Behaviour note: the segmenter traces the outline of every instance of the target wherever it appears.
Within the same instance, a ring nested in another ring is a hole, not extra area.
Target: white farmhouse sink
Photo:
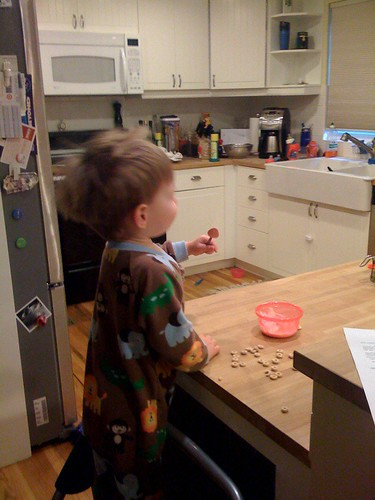
[[[266,188],[269,193],[281,195],[318,202],[359,211],[370,211],[372,190],[371,180],[375,179],[375,167],[362,161],[350,160],[343,158],[315,158],[299,160],[278,162],[266,164]]]

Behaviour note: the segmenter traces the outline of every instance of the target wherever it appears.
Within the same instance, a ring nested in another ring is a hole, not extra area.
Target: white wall
[[[138,125],[138,120],[152,120],[153,115],[176,114],[181,118],[181,131],[195,130],[202,111],[210,112],[213,125],[215,129],[226,128],[247,128],[249,116],[254,116],[265,107],[272,106],[289,107],[291,114],[292,135],[299,141],[301,126],[302,121],[308,126],[313,125],[312,138],[322,145],[322,139],[325,115],[325,89],[323,86],[321,96],[257,97],[194,98],[170,99],[155,99],[145,100],[138,96],[131,96],[120,98],[124,126],[128,128]],[[117,97],[97,97],[50,97],[46,99],[46,104],[48,127],[50,131],[56,131],[60,120],[64,120],[67,126],[67,130],[86,130],[111,128],[114,124],[112,104]]]

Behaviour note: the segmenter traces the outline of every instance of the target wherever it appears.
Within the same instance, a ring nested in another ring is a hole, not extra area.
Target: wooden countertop
[[[375,323],[375,285],[370,282],[368,268],[359,268],[357,262],[232,290],[187,302],[186,312],[198,332],[213,335],[221,346],[221,353],[203,371],[189,375],[271,438],[305,463],[309,464],[310,421],[312,405],[312,381],[301,372],[293,370],[293,360],[287,356],[294,351],[301,351],[305,356],[296,354],[296,367],[312,376],[314,356],[319,357],[319,362],[327,377],[340,387],[345,387],[347,383],[357,386],[357,393],[361,388],[352,360],[345,349],[343,327],[373,328]],[[301,323],[302,329],[288,339],[276,339],[264,336],[260,331],[254,310],[257,304],[271,300],[284,300],[298,304],[305,311]],[[231,352],[262,343],[261,358],[269,361],[274,358],[276,349],[284,349],[284,356],[279,365],[283,377],[273,381],[266,377],[264,372],[267,368],[262,366],[252,354],[240,355],[240,360],[246,363],[245,367],[231,368]],[[321,352],[319,342],[327,341],[326,348]],[[281,413],[281,406],[288,406],[289,413]]]
[[[221,159],[217,162],[211,162],[208,160],[204,160],[197,158],[185,158],[180,162],[174,163],[174,170],[179,170],[197,168],[202,168],[215,167],[224,165],[234,165],[257,168],[265,168],[265,160],[261,159],[256,156],[251,156],[246,158],[241,159],[237,159],[231,158]]]
[[[211,168],[221,166],[230,165],[234,165],[257,168],[265,168],[265,159],[260,159],[256,156],[249,156],[251,157],[240,159],[221,159],[217,162],[211,162],[208,160],[204,160],[197,158],[185,158],[180,162],[173,162],[173,168],[175,171],[188,169],[201,168]],[[52,165],[52,171],[54,176],[62,176],[66,175],[68,167],[64,166],[63,167],[55,165]]]

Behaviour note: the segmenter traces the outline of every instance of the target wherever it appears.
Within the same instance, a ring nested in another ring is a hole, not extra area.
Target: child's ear
[[[136,226],[140,229],[145,229],[147,225],[148,217],[148,205],[144,204],[140,204],[134,209],[133,216],[133,220]]]

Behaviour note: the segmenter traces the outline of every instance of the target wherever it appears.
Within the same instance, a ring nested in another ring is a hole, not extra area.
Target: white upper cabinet
[[[143,74],[145,90],[161,90],[175,88],[176,84],[175,57],[174,32],[174,17],[172,13],[174,9],[174,0],[158,0],[157,4],[157,8],[152,8],[155,3],[148,0],[139,0],[138,6],[139,10],[139,26],[142,45]]]
[[[266,29],[266,0],[210,0],[210,30],[211,52],[211,88],[221,89],[238,88],[257,88],[265,86]]]
[[[156,9],[154,0],[139,0],[138,4],[139,12],[139,26],[142,45],[142,52],[145,90],[172,90],[201,89],[208,88],[209,82],[209,54],[208,45],[209,41],[208,8],[208,0],[158,0]]]
[[[208,10],[208,0],[175,0],[175,32],[176,54],[176,70],[178,78],[178,85],[183,89],[201,89],[208,88],[209,84],[209,33]]]
[[[53,29],[79,31],[120,32],[138,33],[138,21],[137,0],[99,0],[60,0],[36,0],[36,4],[38,23],[39,28],[44,29]]]

